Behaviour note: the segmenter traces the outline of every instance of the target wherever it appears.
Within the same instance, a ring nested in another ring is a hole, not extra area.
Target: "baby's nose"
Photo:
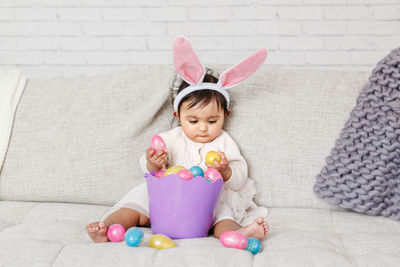
[[[203,124],[200,124],[200,130],[203,131],[207,131],[207,125],[205,123],[201,123]]]

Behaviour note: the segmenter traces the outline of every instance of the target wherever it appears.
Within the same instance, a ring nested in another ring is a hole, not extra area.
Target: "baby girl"
[[[204,170],[211,167],[217,169],[222,176],[225,183],[219,202],[216,208],[212,228],[215,237],[219,237],[223,233],[229,231],[238,231],[248,237],[252,237],[262,240],[268,233],[268,226],[264,219],[268,212],[266,208],[258,206],[252,201],[256,192],[255,183],[247,177],[247,165],[236,144],[226,131],[222,130],[225,120],[231,112],[229,108],[230,99],[226,89],[236,85],[250,76],[263,62],[266,56],[266,52],[263,48],[250,57],[224,72],[219,79],[215,78],[211,72],[206,72],[192,49],[188,40],[183,37],[178,37],[174,44],[174,62],[177,72],[183,79],[174,98],[174,115],[179,121],[180,126],[159,135],[164,139],[167,148],[156,153],[154,149],[148,148],[140,160],[143,172],[159,171],[163,168],[179,165],[189,169],[193,166],[199,166]],[[147,189],[146,183],[144,182],[127,193],[112,209],[112,213],[102,221],[89,224],[86,228],[89,237],[95,242],[107,242],[107,228],[113,224],[121,224],[126,229],[136,226],[150,226]],[[214,161],[213,166],[204,161],[206,153],[210,150],[218,151],[221,157],[220,162]]]

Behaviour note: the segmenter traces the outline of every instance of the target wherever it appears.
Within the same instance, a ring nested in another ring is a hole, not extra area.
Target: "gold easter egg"
[[[174,166],[172,167],[171,167],[165,171],[165,176],[169,175],[170,174],[177,174],[181,169],[185,169],[184,168],[183,166]]]
[[[158,250],[171,248],[176,247],[175,243],[168,237],[164,235],[160,234],[155,234],[150,238],[149,245],[152,248],[158,249]]]
[[[218,152],[214,151],[209,151],[206,155],[206,162],[212,165],[214,165],[214,160],[217,160],[217,162],[220,162],[221,160],[220,154]]]

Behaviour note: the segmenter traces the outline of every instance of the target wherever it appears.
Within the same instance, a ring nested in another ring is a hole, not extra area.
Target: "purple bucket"
[[[184,180],[175,174],[170,174],[165,177],[160,178],[153,176],[155,173],[146,173],[148,193],[149,195],[149,207],[151,227],[154,234],[163,234],[173,239],[196,238],[207,236],[213,220],[214,215],[214,211],[219,199],[221,191],[224,185],[222,178],[212,183],[206,181],[203,177],[197,176],[190,180]]]

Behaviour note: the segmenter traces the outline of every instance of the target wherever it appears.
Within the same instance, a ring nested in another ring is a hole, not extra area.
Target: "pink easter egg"
[[[248,242],[248,238],[239,232],[235,231],[230,231],[232,232],[226,232],[220,235],[220,242],[226,247],[230,248],[243,249],[243,250],[246,249]]]
[[[184,169],[180,170],[177,174],[181,179],[185,180],[189,180],[193,179],[193,174],[190,170],[186,169]]]
[[[113,224],[108,228],[107,235],[108,239],[112,242],[120,242],[124,240],[125,230],[125,229],[122,225],[118,224]]]
[[[207,179],[212,180],[210,181],[214,182],[219,179],[222,179],[222,177],[220,173],[215,169],[213,168],[209,168],[204,174],[204,178]]]
[[[157,152],[161,150],[166,150],[166,145],[164,141],[159,135],[154,135],[156,136],[153,136],[150,144],[150,148],[157,150],[155,151]]]
[[[160,177],[164,177],[165,175],[166,170],[164,169],[163,169],[159,171],[154,174],[154,176],[160,178]]]

